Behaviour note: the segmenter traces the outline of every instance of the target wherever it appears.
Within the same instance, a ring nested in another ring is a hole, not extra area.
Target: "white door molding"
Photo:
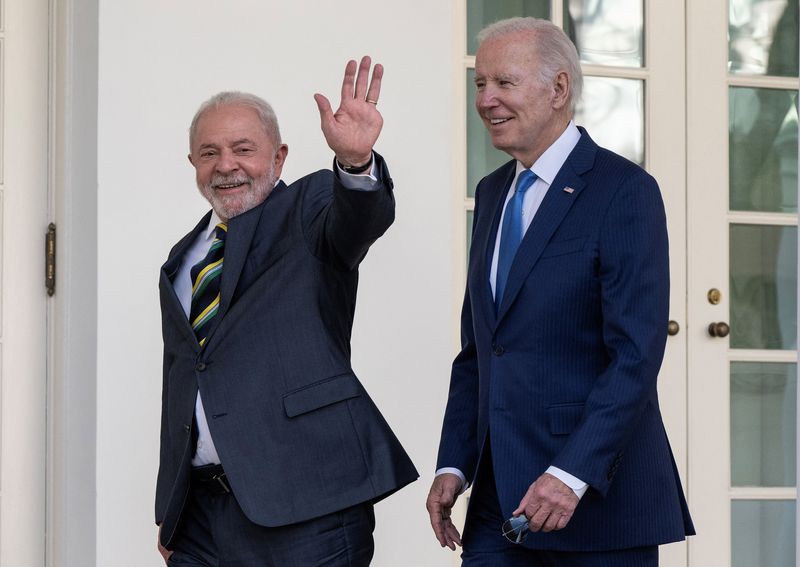
[[[56,293],[49,307],[50,355],[48,409],[48,567],[94,567],[96,563],[96,527],[97,271],[97,101],[98,79],[98,0],[50,0],[51,16],[51,141],[51,217],[58,227]]]

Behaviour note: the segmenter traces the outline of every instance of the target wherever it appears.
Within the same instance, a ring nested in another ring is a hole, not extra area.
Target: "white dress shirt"
[[[561,135],[537,160],[530,169],[537,177],[533,185],[525,192],[522,206],[523,224],[523,232],[527,231],[549,188],[570,154],[579,141],[581,133],[571,120],[566,129]],[[574,491],[580,499],[588,488],[588,484],[569,473],[551,465],[546,471],[560,480]],[[490,283],[493,296],[495,292],[500,242],[500,229],[498,228],[490,271]],[[513,195],[515,190],[517,180],[521,172],[527,168],[517,160],[515,176],[510,186],[504,202],[502,215],[498,227],[503,226],[506,205]],[[447,473],[456,474],[462,481],[462,491],[467,488],[466,478],[461,470],[455,468],[445,467],[436,471],[436,475]]]
[[[190,272],[192,267],[206,256],[214,238],[216,225],[222,221],[213,210],[208,226],[199,234],[184,254],[181,264],[173,283],[174,289],[188,319],[190,313],[192,282]],[[217,464],[221,462],[213,441],[205,414],[201,396],[198,391],[195,407],[195,418],[198,430],[198,436],[195,454],[192,459],[192,466],[197,467],[209,464]],[[363,174],[348,174],[337,166],[339,180],[345,188],[352,190],[368,191],[377,189],[377,179],[375,175],[375,158],[369,171]]]

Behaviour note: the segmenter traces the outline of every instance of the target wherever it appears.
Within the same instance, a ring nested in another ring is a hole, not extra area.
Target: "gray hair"
[[[201,104],[194,116],[190,128],[189,135],[190,147],[196,135],[199,120],[206,111],[228,105],[239,105],[248,107],[255,110],[268,137],[274,143],[276,150],[281,144],[281,139],[279,127],[276,115],[271,105],[257,95],[236,91],[226,91],[216,94]]]
[[[576,47],[562,29],[547,20],[528,17],[515,17],[496,22],[485,27],[477,35],[479,45],[485,41],[504,35],[517,32],[531,32],[535,35],[531,46],[536,49],[540,65],[540,81],[544,84],[551,84],[559,71],[567,72],[570,82],[569,104],[573,112],[581,96],[583,83],[583,76]]]

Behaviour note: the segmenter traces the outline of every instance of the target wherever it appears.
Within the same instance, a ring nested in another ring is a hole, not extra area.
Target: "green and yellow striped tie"
[[[225,239],[227,232],[227,223],[220,223],[216,225],[216,234],[207,254],[203,259],[191,268],[190,273],[193,282],[190,315],[189,320],[201,347],[205,344],[211,320],[218,313],[220,298],[220,284],[223,265]]]

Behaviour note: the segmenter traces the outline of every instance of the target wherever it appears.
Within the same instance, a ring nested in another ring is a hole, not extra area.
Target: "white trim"
[[[51,216],[58,228],[56,293],[49,306],[50,358],[48,384],[48,460],[47,567],[92,567],[96,565],[96,518],[97,272],[97,166],[98,0],[50,0],[51,12],[51,178]]]

